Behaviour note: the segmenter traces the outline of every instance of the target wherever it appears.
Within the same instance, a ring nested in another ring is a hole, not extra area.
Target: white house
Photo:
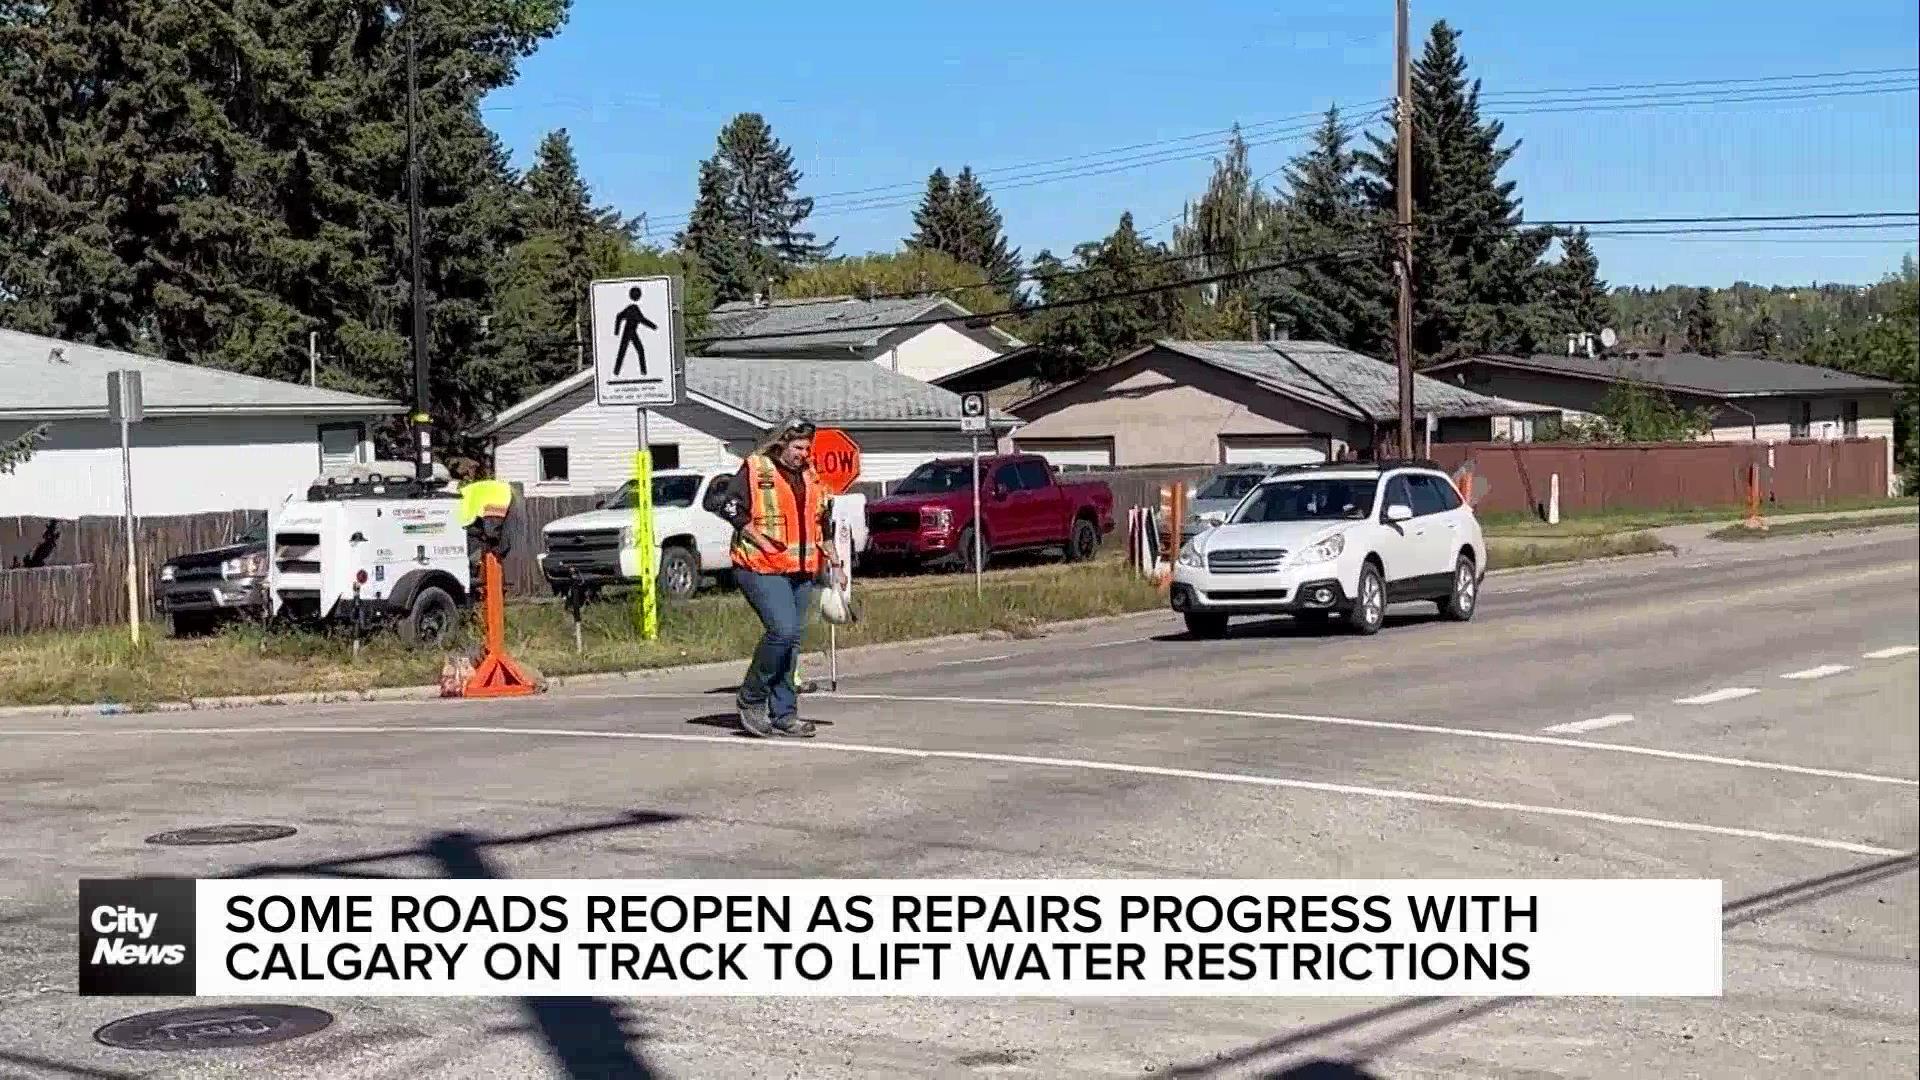
[[[648,410],[648,440],[655,469],[732,470],[771,427],[794,415],[846,431],[862,448],[861,482],[884,483],[900,480],[925,460],[969,452],[971,440],[959,430],[960,398],[952,393],[855,356],[844,359],[688,357],[686,361],[686,394],[679,406]],[[604,408],[596,404],[589,369],[505,410],[473,433],[492,441],[495,476],[522,484],[529,495],[579,495],[610,491],[631,478],[638,441],[638,411],[632,408]],[[991,452],[994,437],[1012,429],[1014,418],[996,413],[993,434],[982,438],[983,450]]]
[[[382,417],[405,412],[400,404],[0,329],[0,444],[45,424],[45,438],[12,474],[0,474],[0,515],[63,518],[123,513],[120,425],[106,420],[108,372],[127,368],[141,373],[146,419],[130,428],[134,512],[146,516],[265,508],[309,484],[328,467],[372,461],[371,427]]]
[[[908,299],[865,300],[852,297],[785,299],[759,303],[744,301],[721,304],[711,313],[709,334],[691,350],[712,357],[758,357],[867,360],[896,373],[930,383],[1022,347],[1022,342],[989,323],[974,326],[972,313],[949,298],[934,296]]]

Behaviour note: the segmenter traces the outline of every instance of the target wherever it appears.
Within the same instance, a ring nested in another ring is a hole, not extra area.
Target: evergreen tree
[[[14,437],[0,441],[0,475],[10,474],[31,457],[38,443],[44,440],[49,430],[48,425],[38,425]]]
[[[1186,315],[1185,305],[1192,300],[1171,289],[1135,296],[1114,298],[1038,313],[1032,328],[1020,334],[1042,347],[1042,371],[1049,380],[1070,378],[1105,364],[1120,355],[1152,340],[1179,332]],[[1045,250],[1035,260],[1041,304],[1103,296],[1176,283],[1183,277],[1163,246],[1146,241],[1136,230],[1131,213],[1123,214],[1113,234],[1098,242],[1078,246],[1072,268]]]
[[[1378,224],[1361,188],[1347,127],[1341,123],[1337,109],[1329,109],[1315,135],[1312,146],[1288,165],[1284,174],[1289,192],[1282,205],[1285,226],[1278,256],[1286,261],[1316,259],[1279,271],[1270,290],[1270,309],[1288,320],[1293,336],[1337,344],[1366,355],[1391,356],[1393,308],[1385,302],[1391,285],[1376,255]],[[1365,254],[1357,259],[1320,259],[1316,257],[1357,249]]]
[[[1003,220],[980,180],[965,166],[952,181],[938,168],[929,176],[927,190],[913,216],[915,234],[906,241],[909,248],[935,251],[982,270],[983,280],[1006,284],[1000,287],[1011,296],[1016,290],[1021,267],[1018,249],[1010,249],[1003,231]]]
[[[410,398],[404,25],[384,7],[347,0],[126,0],[109,6],[0,2],[0,142],[10,149],[0,186],[0,321],[57,336],[286,379],[305,379],[308,332],[320,334],[324,384],[402,399]],[[479,99],[512,80],[517,60],[560,26],[567,5],[557,0],[496,0],[482,6],[423,1],[415,10],[419,65],[419,122],[433,410],[444,439],[467,425],[483,396],[464,364],[491,351],[481,331],[498,262],[518,236],[514,187],[503,149],[478,116]]]
[[[1770,356],[1778,350],[1781,336],[1780,325],[1770,309],[1762,309],[1747,331],[1744,344],[1747,350]]]
[[[742,300],[783,280],[793,270],[814,264],[829,256],[836,241],[816,243],[815,234],[801,228],[813,209],[813,200],[795,194],[803,175],[794,167],[792,151],[781,144],[761,115],[746,112],[733,118],[717,137],[715,155],[702,162],[696,200],[687,227],[675,241],[705,267],[721,300]]]
[[[1583,227],[1564,238],[1562,256],[1552,275],[1552,314],[1556,322],[1554,333],[1597,333],[1612,323],[1613,315],[1606,284],[1598,277],[1599,261],[1591,246],[1587,231]]]
[[[1689,350],[1707,356],[1714,356],[1719,354],[1719,324],[1714,309],[1713,296],[1710,290],[1703,288],[1695,292],[1687,317],[1686,343]]]
[[[1531,351],[1547,318],[1542,302],[1546,283],[1540,258],[1553,239],[1551,231],[1525,228],[1513,183],[1498,176],[1520,145],[1500,146],[1504,125],[1480,118],[1479,81],[1468,79],[1457,32],[1443,21],[1436,23],[1412,74],[1414,129],[1412,174],[1415,220],[1413,344],[1417,358],[1429,362],[1480,352]],[[1392,137],[1369,136],[1373,148],[1358,155],[1374,210],[1390,220],[1396,211],[1397,149]]]

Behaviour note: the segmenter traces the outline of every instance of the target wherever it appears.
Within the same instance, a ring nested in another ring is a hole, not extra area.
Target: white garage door
[[[1015,440],[1018,451],[1044,456],[1055,468],[1079,467],[1084,468],[1112,468],[1114,454],[1111,439],[1065,440],[1036,439],[1032,440]]]
[[[1223,464],[1275,464],[1292,465],[1324,462],[1329,458],[1324,447],[1253,438],[1222,437],[1221,444]]]

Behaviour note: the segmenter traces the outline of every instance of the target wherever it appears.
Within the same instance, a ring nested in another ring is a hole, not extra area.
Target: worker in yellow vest
[[[794,419],[779,429],[766,447],[748,456],[718,510],[736,529],[730,555],[736,581],[765,628],[736,697],[742,728],[756,737],[813,737],[816,726],[798,716],[798,687],[795,672],[800,647],[821,576],[836,560],[831,542],[830,491],[814,473],[810,458],[814,424]]]

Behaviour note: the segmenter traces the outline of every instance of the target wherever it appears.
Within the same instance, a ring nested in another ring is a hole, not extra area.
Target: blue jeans
[[[797,715],[798,702],[793,674],[817,585],[813,576],[764,574],[737,569],[734,576],[743,594],[766,628],[754,653],[737,696],[742,706],[767,703],[771,718],[780,719]]]

